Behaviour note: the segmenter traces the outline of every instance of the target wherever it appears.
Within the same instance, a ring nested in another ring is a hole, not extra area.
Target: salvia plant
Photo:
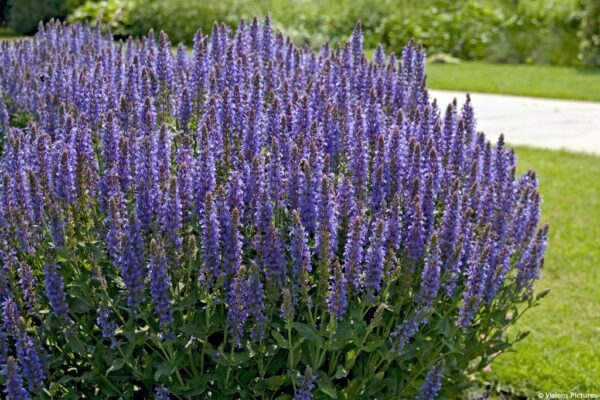
[[[275,31],[267,17],[262,24],[241,22],[235,31],[216,23],[208,37],[198,31],[192,53],[181,46],[174,52],[165,33],[119,43],[93,29],[53,22],[42,27],[32,40],[0,43],[0,129],[3,135],[0,168],[0,363],[4,364],[0,380],[7,398],[306,399],[432,399],[459,396],[474,374],[527,334],[506,330],[548,292],[532,293],[543,263],[548,228],[539,228],[540,202],[535,172],[515,176],[515,153],[500,139],[493,146],[478,132],[470,98],[441,110],[425,89],[425,54],[422,48],[409,43],[399,59],[378,48],[371,62],[365,57],[359,25],[345,45],[316,52],[296,47]]]

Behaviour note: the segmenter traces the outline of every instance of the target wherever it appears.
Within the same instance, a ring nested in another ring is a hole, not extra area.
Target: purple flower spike
[[[172,312],[170,294],[171,281],[167,272],[167,266],[163,251],[158,242],[153,239],[150,245],[151,249],[151,255],[148,268],[149,272],[150,290],[155,313],[159,320],[161,325],[165,326],[171,323],[172,319]]]
[[[238,268],[237,274],[231,286],[228,296],[228,324],[229,330],[232,335],[237,346],[241,348],[241,338],[243,335],[245,325],[249,316],[248,303],[250,294],[250,290],[246,275],[246,269],[243,265]]]
[[[181,235],[182,223],[182,213],[179,192],[179,186],[177,177],[173,176],[170,180],[168,192],[164,197],[163,203],[160,210],[161,230],[168,249],[177,252],[181,251],[182,241]]]
[[[490,244],[487,244],[484,248],[478,249],[481,252],[474,252],[469,262],[469,267],[466,278],[466,287],[462,296],[462,302],[456,324],[460,327],[465,328],[470,324],[477,310],[483,299],[487,275],[489,271],[489,258],[491,250]]]
[[[344,270],[350,286],[354,291],[358,291],[361,286],[361,275],[363,271],[363,249],[365,237],[365,230],[362,216],[357,215],[352,220],[350,227],[351,231],[344,252]]]
[[[394,344],[394,348],[397,353],[401,354],[406,344],[416,335],[419,330],[422,320],[421,315],[418,314],[404,321],[397,326],[391,334],[392,340]]]
[[[263,284],[257,264],[252,261],[248,270],[248,287],[249,293],[248,306],[249,314],[254,321],[255,326],[252,332],[251,336],[256,339],[256,338],[263,339],[264,337],[266,326],[265,296]]]
[[[293,226],[291,242],[291,252],[293,264],[293,275],[299,284],[303,285],[307,283],[308,275],[312,270],[310,249],[308,243],[307,234],[300,220],[300,213],[295,209],[292,215],[292,222]]]
[[[158,386],[155,388],[154,399],[157,400],[170,400],[170,398],[171,398],[169,389],[163,386]]]
[[[22,331],[16,339],[16,351],[23,375],[27,382],[27,388],[30,393],[39,394],[43,387],[44,386],[45,374],[37,344],[33,340],[26,332]]]
[[[65,320],[66,321],[70,321],[69,312],[66,302],[66,296],[63,287],[63,279],[59,272],[59,268],[52,259],[48,259],[44,268],[46,294],[52,310],[56,316]]]
[[[347,304],[346,290],[347,284],[345,275],[340,263],[336,261],[333,268],[333,273],[330,279],[329,290],[327,300],[328,312],[337,320],[341,320],[346,310]]]
[[[377,219],[374,224],[371,236],[371,242],[366,254],[365,267],[365,286],[369,296],[373,296],[381,289],[381,280],[383,273],[385,258],[384,244],[385,242],[385,227],[383,219]]]
[[[145,289],[144,280],[146,274],[144,266],[144,245],[141,231],[135,212],[132,212],[129,218],[128,229],[123,240],[124,250],[119,256],[116,261],[120,269],[120,273],[123,280],[128,291],[128,305],[132,308],[136,308],[143,298]]]
[[[415,400],[434,400],[437,396],[440,390],[442,385],[442,381],[444,374],[444,369],[445,363],[442,361],[432,367],[427,374],[425,381],[420,389],[420,393],[416,396]]]
[[[3,319],[4,327],[9,334],[13,335],[17,335],[20,328],[20,319],[21,319],[19,311],[18,306],[11,297],[6,297],[2,305],[3,310]]]
[[[426,258],[422,274],[421,292],[419,298],[420,307],[424,310],[430,309],[437,294],[440,287],[440,255],[439,240],[437,234],[434,234],[430,241],[429,248],[429,252]]]
[[[24,389],[23,385],[23,381],[20,375],[20,369],[13,356],[9,356],[5,367],[3,373],[6,378],[6,384],[4,392],[9,400],[26,400],[30,398],[29,393]]]
[[[317,377],[313,372],[312,367],[306,367],[305,374],[300,377],[301,383],[300,387],[297,390],[294,396],[294,400],[312,400],[313,396],[312,397],[312,392],[314,388]]]
[[[212,192],[207,192],[204,210],[204,220],[202,226],[202,250],[204,265],[204,273],[216,279],[221,272],[220,269],[220,253],[219,242],[220,228]]]
[[[320,198],[320,203],[318,215],[316,242],[315,247],[318,251],[318,255],[320,260],[327,264],[334,258],[337,251],[338,241],[338,220],[336,203],[333,190],[328,177],[324,176],[321,181]]]
[[[24,300],[26,301],[28,309],[32,311],[37,309],[37,296],[35,287],[36,285],[36,281],[32,270],[26,262],[21,262],[18,269],[19,275],[19,285],[20,285]]]
[[[241,264],[242,260],[242,236],[240,232],[240,213],[237,207],[233,209],[231,216],[231,221],[225,228],[223,244],[224,248],[223,255],[223,263],[224,273],[227,279],[232,279],[237,275],[237,270]]]

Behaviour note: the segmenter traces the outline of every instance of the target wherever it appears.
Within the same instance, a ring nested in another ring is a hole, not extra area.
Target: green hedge
[[[7,13],[8,9],[7,6],[8,0],[0,0],[0,25],[5,25],[5,24],[7,20]]]
[[[174,42],[190,43],[198,26],[208,33],[216,19],[234,27],[241,17],[248,19],[269,13],[276,26],[281,29],[297,43],[317,48],[326,41],[343,42],[357,20],[361,21],[365,38],[365,47],[374,48],[380,41],[390,51],[398,52],[413,37],[424,44],[430,54],[445,53],[467,60],[485,59],[497,62],[567,65],[581,65],[585,58],[591,66],[600,62],[591,55],[598,51],[600,2],[596,0],[383,0],[375,2],[366,0],[223,0],[217,1],[195,0],[105,0],[89,1],[70,16],[70,20],[94,23],[98,20],[118,36],[145,35],[150,28],[167,31]],[[583,10],[586,1],[590,4]]]
[[[586,66],[600,66],[600,1],[596,0],[584,0],[584,10],[580,34],[581,40],[581,57]]]
[[[7,25],[15,32],[21,34],[34,34],[40,21],[47,21],[53,18],[63,19],[72,11],[83,4],[86,0],[3,0],[0,5],[5,5],[1,13],[6,19]]]

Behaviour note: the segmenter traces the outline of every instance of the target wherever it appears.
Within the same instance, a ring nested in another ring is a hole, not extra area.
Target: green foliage
[[[217,300],[216,292],[198,291],[192,270],[201,262],[195,250],[185,263],[189,268],[175,291],[174,323],[167,334],[158,324],[150,305],[135,313],[127,307],[119,273],[112,265],[101,242],[83,240],[53,252],[63,276],[73,323],[64,336],[64,322],[45,309],[32,318],[47,327],[46,346],[53,349],[48,382],[52,382],[45,393],[52,398],[130,398],[134,396],[149,397],[153,387],[164,383],[177,398],[213,398],[226,399],[238,394],[243,398],[289,398],[306,366],[311,366],[318,376],[313,399],[331,399],[414,398],[423,382],[422,375],[443,358],[446,362],[445,377],[452,385],[444,388],[444,399],[458,396],[468,385],[468,375],[481,370],[528,335],[523,332],[505,333],[528,309],[537,305],[540,297],[516,298],[512,285],[505,286],[494,301],[481,309],[472,325],[463,331],[455,326],[456,306],[460,301],[460,294],[436,302],[434,310],[427,315],[428,322],[397,356],[391,346],[390,335],[396,325],[409,316],[413,306],[411,297],[417,289],[403,284],[412,280],[409,272],[399,274],[386,283],[384,303],[352,301],[348,314],[343,321],[335,322],[321,306],[325,302],[319,299],[312,308],[299,306],[291,319],[281,319],[279,309],[282,300],[279,288],[266,287],[269,322],[264,339],[244,342],[243,348],[238,348],[227,330],[226,305]],[[107,305],[114,311],[119,327],[114,341],[103,339],[95,321],[97,306]],[[38,272],[45,262],[43,253],[52,249],[41,249],[27,258],[27,262]],[[94,226],[85,222],[90,213],[78,215],[79,226]],[[105,271],[106,281],[98,280],[98,267]],[[321,283],[314,281],[308,290],[315,293]],[[526,301],[524,309],[515,305],[520,301]],[[91,236],[80,228],[81,237]]]
[[[365,35],[365,47],[375,48],[380,41],[389,51],[398,52],[412,37],[425,44],[429,54],[446,53],[465,59],[489,59],[495,61],[514,63],[535,63],[565,65],[578,65],[582,60],[578,56],[581,13],[575,1],[541,0],[530,1],[508,0],[385,0],[376,2],[364,0],[304,0],[300,1],[282,0],[229,0],[215,1],[193,0],[106,0],[98,2],[91,0],[71,15],[70,20],[93,22],[99,17],[104,24],[120,35],[132,34],[138,36],[145,35],[150,28],[167,31],[173,42],[191,43],[196,28],[200,26],[207,33],[216,19],[233,27],[241,18],[250,19],[255,15],[261,17],[269,13],[274,23],[296,42],[317,48],[327,41],[343,42],[356,22],[360,19]],[[596,23],[598,2],[590,0],[583,31],[583,52],[600,36],[591,32],[600,25]]]
[[[224,0],[216,2],[210,2],[199,0],[173,0],[168,2],[156,0],[145,1],[141,0],[131,0],[130,5],[135,12],[131,12],[131,31],[136,35],[144,35],[151,29],[158,30],[165,30],[173,43],[184,42],[190,44],[196,31],[199,27],[206,33],[210,32],[214,21],[221,21],[231,25],[237,24],[240,16],[236,14],[243,6],[247,7],[253,5],[250,0],[237,1],[233,0]]]
[[[564,7],[554,7],[550,1],[546,8],[522,2],[518,2],[516,8],[504,13],[502,20],[498,21],[500,25],[498,38],[489,44],[487,58],[495,62],[518,63],[530,63],[560,65],[571,65],[578,64],[578,50],[579,40],[577,36],[577,30],[581,22],[579,13],[577,9]]]
[[[580,32],[581,42],[580,46],[581,56],[586,66],[600,66],[600,2],[596,0],[584,0],[584,10]]]
[[[480,59],[486,57],[489,44],[497,40],[500,36],[500,26],[503,16],[499,10],[484,5],[481,1],[471,0],[459,2],[444,0],[423,8],[414,13],[403,13],[387,20],[384,29],[384,43],[388,43],[393,48],[400,48],[402,43],[412,37],[423,43],[430,53],[446,53],[468,59]]]
[[[87,0],[0,0],[0,24],[6,22],[9,27],[15,32],[19,34],[34,34],[40,21],[47,21],[53,18],[61,19],[65,18],[68,14],[84,4]]]
[[[66,16],[68,12],[67,2],[64,0],[8,0],[8,24],[15,32],[23,34],[30,34],[35,32],[40,21],[46,21],[52,18],[61,18]]]
[[[73,11],[68,17],[68,21],[73,22],[84,22],[93,25],[97,24],[106,30],[109,29],[114,36],[121,37],[129,35],[131,30],[131,13],[133,8],[130,1],[122,0],[104,0],[96,2],[87,2]]]
[[[4,25],[5,24],[7,19],[8,10],[7,3],[8,5],[8,0],[0,0],[0,25]]]

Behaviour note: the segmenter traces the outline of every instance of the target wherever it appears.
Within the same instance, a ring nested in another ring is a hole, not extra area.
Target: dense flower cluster
[[[32,41],[0,42],[0,131],[4,132],[0,169],[0,218],[2,345],[7,380],[6,393],[13,398],[25,398],[47,385],[43,353],[53,351],[41,339],[53,326],[39,322],[48,317],[69,327],[64,335],[76,335],[82,324],[95,324],[103,337],[117,347],[118,327],[134,330],[150,309],[155,321],[148,324],[166,341],[181,337],[194,342],[186,309],[224,310],[226,331],[237,350],[271,338],[271,324],[305,322],[332,328],[348,319],[355,304],[377,308],[374,329],[389,323],[387,351],[399,354],[433,315],[439,302],[456,305],[449,311],[457,333],[475,323],[479,310],[508,297],[499,295],[507,286],[515,296],[528,296],[542,266],[548,229],[538,229],[540,197],[534,172],[515,177],[515,154],[500,140],[493,146],[478,132],[470,98],[461,106],[455,101],[442,112],[425,89],[425,53],[419,46],[407,45],[399,60],[379,48],[370,62],[364,55],[360,27],[344,47],[325,46],[317,53],[296,47],[274,31],[269,21],[240,24],[236,31],[215,24],[210,36],[197,33],[192,54],[181,45],[174,53],[165,33],[122,43],[82,26],[44,25]],[[434,397],[443,381],[442,362],[428,371],[420,398]],[[299,379],[297,398],[310,398],[314,385],[328,382],[312,374],[320,365],[306,365],[307,375]],[[78,301],[85,276],[94,287],[92,319],[80,320],[87,307]],[[168,398],[168,391],[157,383],[156,398]]]

